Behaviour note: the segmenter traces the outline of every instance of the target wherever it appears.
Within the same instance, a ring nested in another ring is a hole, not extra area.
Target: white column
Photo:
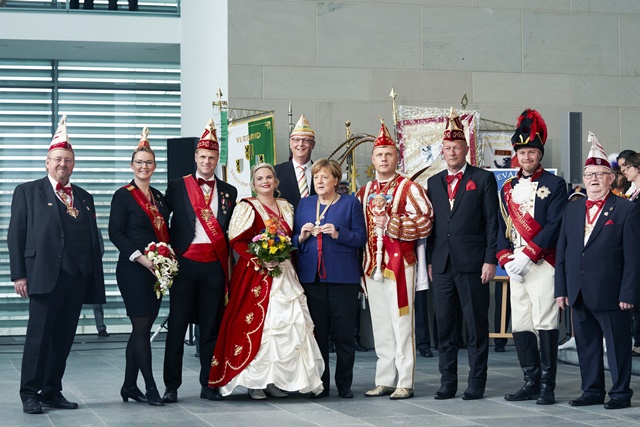
[[[229,99],[228,88],[228,11],[227,0],[208,0],[204,1],[184,0],[181,3],[181,45],[180,49],[181,73],[181,135],[185,137],[194,136],[199,137],[212,113],[212,101],[216,100],[216,92],[219,84],[225,99]]]

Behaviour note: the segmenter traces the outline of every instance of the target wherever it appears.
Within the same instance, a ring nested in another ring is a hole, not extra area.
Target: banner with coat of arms
[[[275,160],[275,139],[273,113],[262,117],[240,121],[235,121],[228,126],[227,168],[227,182],[238,189],[238,199],[252,196],[250,185],[250,172],[253,165],[264,162],[274,164]]]
[[[426,188],[428,178],[444,169],[446,165],[442,157],[442,141],[446,124],[451,109],[430,107],[398,106],[397,111],[397,135],[400,152],[400,171],[409,177],[429,165],[428,169],[416,178],[416,182]],[[475,166],[479,164],[477,145],[477,131],[480,119],[480,112],[476,110],[458,110],[457,113],[463,124],[466,139],[470,148],[467,159],[470,164]]]

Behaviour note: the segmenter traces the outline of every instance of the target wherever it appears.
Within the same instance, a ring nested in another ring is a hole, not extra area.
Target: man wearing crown
[[[556,301],[561,310],[571,305],[575,338],[582,382],[582,396],[568,402],[572,406],[585,406],[603,404],[605,409],[619,409],[629,407],[633,392],[630,388],[631,370],[631,327],[632,309],[639,304],[640,290],[638,283],[640,276],[640,263],[638,259],[637,245],[640,240],[640,205],[611,193],[611,184],[616,180],[604,150],[593,133],[589,132],[590,151],[583,170],[583,180],[588,198],[569,203],[564,214],[558,240],[556,258],[555,293]],[[605,387],[603,357],[603,336],[606,342],[606,352],[612,383],[608,393],[610,399],[605,403]]]
[[[11,275],[17,293],[24,298],[29,297],[29,317],[22,360],[20,394],[24,413],[41,415],[43,408],[76,409],[78,404],[67,400],[61,393],[66,361],[74,339],[82,304],[105,304],[105,294],[100,235],[97,225],[93,198],[87,191],[69,182],[75,163],[75,154],[67,136],[66,116],[63,116],[53,137],[46,160],[47,177],[18,185],[14,191],[7,239],[9,251]]]
[[[457,313],[462,311],[468,334],[467,346],[469,363],[468,386],[461,398],[465,400],[474,400],[483,398],[486,385],[489,335],[488,315],[490,292],[488,284],[495,276],[498,202],[496,181],[493,173],[467,164],[466,157],[469,150],[461,120],[452,108],[444,132],[442,153],[448,168],[428,179],[428,194],[434,209],[434,229],[427,243],[427,260],[433,287],[439,344],[439,368],[441,375],[441,386],[435,395],[435,399],[450,399],[456,395],[458,387],[457,362],[458,347],[455,342],[456,335]]]
[[[195,153],[196,172],[169,182],[165,197],[166,204],[173,214],[170,227],[170,241],[178,259],[180,270],[171,289],[169,322],[164,361],[165,403],[177,403],[177,391],[182,382],[182,367],[184,348],[184,337],[189,323],[197,323],[200,329],[200,368],[201,399],[222,400],[217,389],[208,388],[208,379],[212,357],[223,313],[227,285],[229,278],[229,247],[227,237],[229,221],[236,203],[237,189],[217,178],[214,173],[219,160],[219,146],[213,121],[210,120],[198,143]]]
[[[503,397],[509,401],[519,401],[535,399],[537,404],[545,405],[555,403],[555,387],[559,331],[558,326],[559,314],[554,297],[555,250],[563,212],[567,202],[566,182],[562,178],[547,171],[541,166],[547,135],[546,123],[536,110],[527,109],[520,115],[512,143],[520,168],[516,176],[506,181],[500,192],[500,208],[497,258],[499,263],[506,271],[510,278],[512,325],[513,338],[525,381],[521,389]]]
[[[377,359],[375,381],[376,387],[366,392],[364,396],[371,397],[389,395],[391,399],[410,399],[414,393],[414,371],[416,355],[413,326],[414,313],[413,306],[417,258],[416,251],[416,241],[429,236],[432,226],[432,212],[430,204],[422,187],[397,173],[398,159],[398,150],[383,122],[380,132],[374,143],[372,160],[377,176],[358,191],[356,196],[363,206],[368,236],[364,251],[364,275],[371,311],[372,325]]]
[[[275,165],[275,169],[277,177],[280,182],[278,189],[280,196],[289,202],[296,209],[301,198],[316,194],[314,189],[311,171],[312,162],[311,159],[312,152],[315,146],[315,133],[304,114],[302,114],[291,133],[289,142],[292,155],[291,160]]]

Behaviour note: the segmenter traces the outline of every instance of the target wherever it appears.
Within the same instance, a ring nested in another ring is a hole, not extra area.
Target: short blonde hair
[[[321,158],[314,162],[312,168],[312,175],[314,175],[322,169],[327,169],[331,175],[337,179],[336,189],[342,179],[342,170],[340,165],[337,161],[330,159],[325,158]]]
[[[266,163],[258,163],[251,167],[251,177],[250,186],[251,190],[255,193],[256,191],[254,183],[254,178],[256,171],[263,168],[267,168],[272,172],[275,179],[275,183],[274,196],[277,191],[279,185],[279,181],[274,167],[270,164]]]

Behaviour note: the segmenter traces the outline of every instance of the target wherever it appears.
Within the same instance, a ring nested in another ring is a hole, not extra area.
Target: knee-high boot
[[[508,401],[519,401],[528,400],[539,397],[540,393],[540,355],[537,343],[537,336],[532,332],[527,331],[523,332],[514,332],[513,337],[521,368],[524,374],[524,379],[525,383],[521,389],[514,393],[505,395],[504,399]]]
[[[540,343],[541,365],[540,393],[536,403],[542,405],[549,405],[555,403],[555,394],[554,392],[556,383],[558,344],[559,330],[555,329],[551,330],[539,330]]]

